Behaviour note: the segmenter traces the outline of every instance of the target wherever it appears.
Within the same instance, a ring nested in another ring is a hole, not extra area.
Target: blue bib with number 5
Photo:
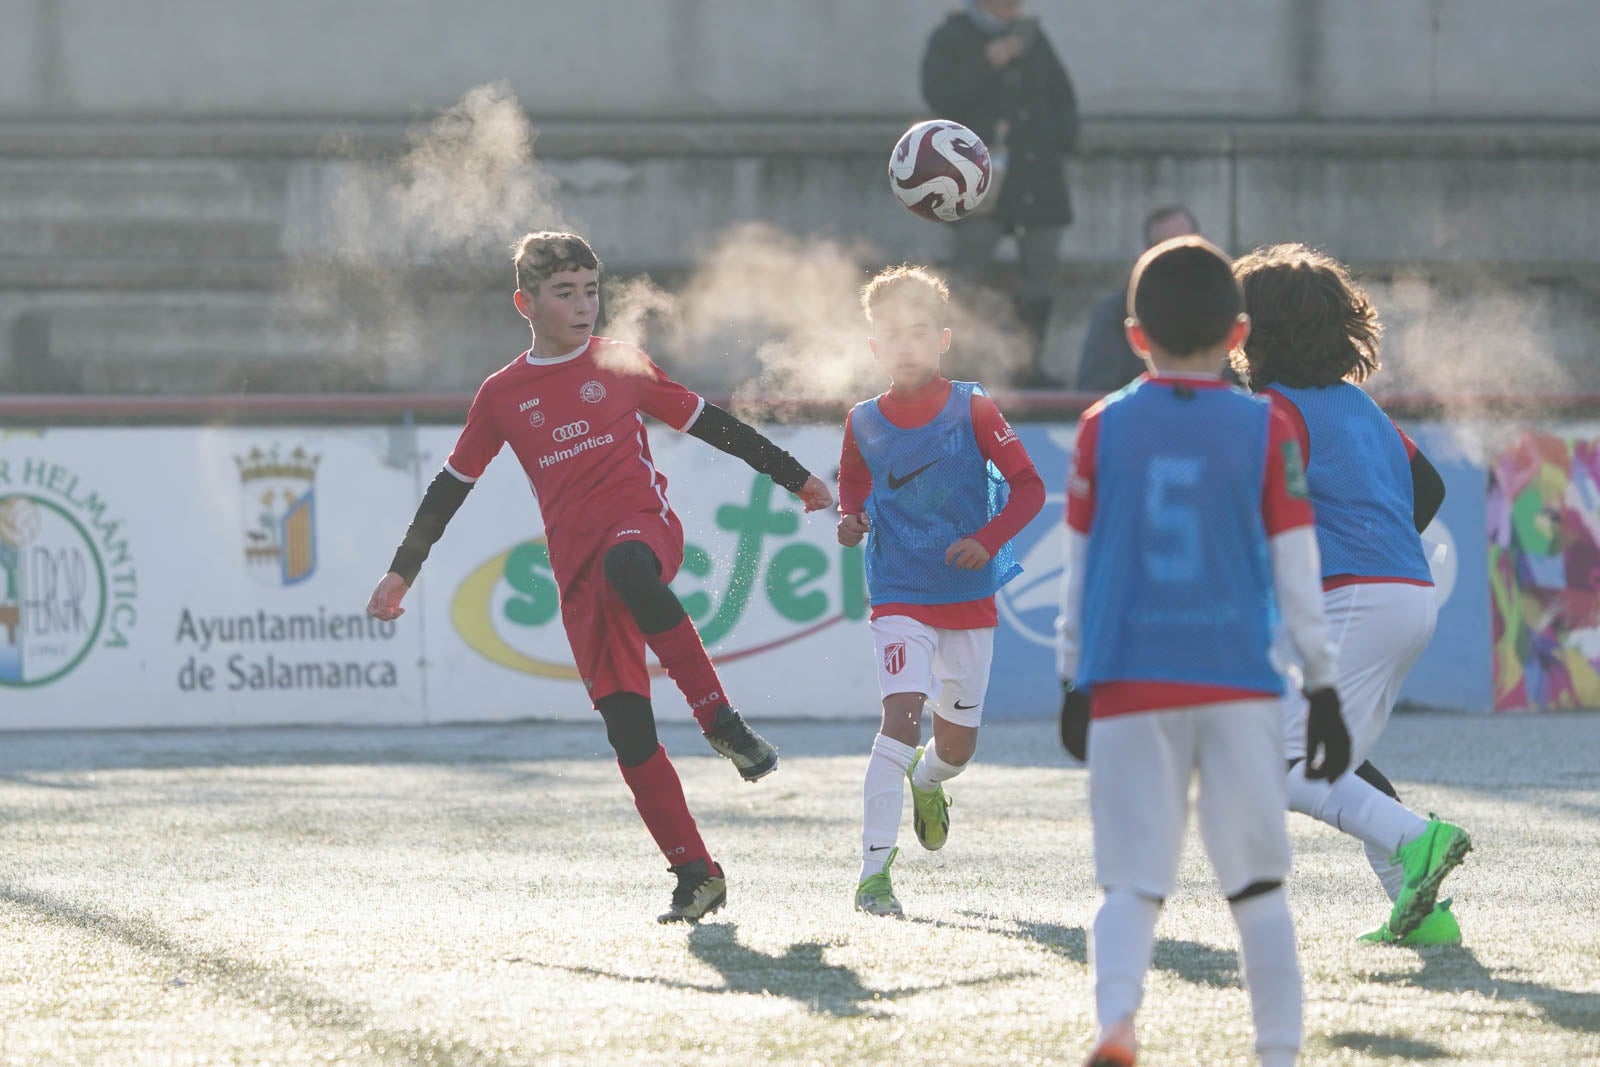
[[[1277,615],[1262,507],[1270,411],[1269,402],[1232,389],[1195,387],[1142,379],[1109,400],[1101,413],[1094,474],[1095,504],[1086,554],[1079,687],[1107,681],[1156,681],[1223,686],[1280,694],[1283,683],[1269,656]]]

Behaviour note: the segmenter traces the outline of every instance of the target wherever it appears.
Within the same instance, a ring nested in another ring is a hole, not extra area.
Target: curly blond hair
[[[944,281],[926,268],[909,264],[901,264],[881,271],[860,290],[861,305],[869,321],[873,318],[874,309],[888,298],[905,298],[924,303],[933,314],[935,322],[943,322],[949,297],[948,287]]]

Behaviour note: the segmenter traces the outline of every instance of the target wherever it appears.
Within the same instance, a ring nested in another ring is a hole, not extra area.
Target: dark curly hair
[[[1323,252],[1301,244],[1293,243],[1262,247],[1235,261],[1234,273],[1241,286],[1252,327],[1242,353],[1236,351],[1231,358],[1235,370],[1257,391],[1276,383],[1291,387],[1323,387],[1343,381],[1362,382],[1380,368],[1379,353],[1383,329],[1371,300],[1344,264]]]

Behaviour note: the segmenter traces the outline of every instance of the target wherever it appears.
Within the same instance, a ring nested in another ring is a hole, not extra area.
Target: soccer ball
[[[948,120],[931,120],[915,124],[900,138],[892,153],[888,169],[891,187],[896,197],[912,212],[931,221],[953,222],[969,214],[981,204],[991,185],[991,164],[987,148],[981,139],[967,127]]]

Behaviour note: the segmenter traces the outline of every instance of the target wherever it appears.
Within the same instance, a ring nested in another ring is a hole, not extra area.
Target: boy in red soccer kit
[[[996,406],[976,383],[951,381],[939,374],[940,358],[952,341],[945,314],[948,296],[944,282],[919,267],[902,266],[883,271],[863,289],[862,303],[873,330],[870,347],[892,381],[890,391],[855,406],[846,424],[840,471],[839,543],[854,547],[870,533],[866,571],[884,714],[864,775],[862,858],[855,896],[856,909],[875,915],[902,915],[887,869],[895,856],[906,779],[910,781],[915,835],[929,851],[943,847],[948,831],[947,800],[942,783],[961,773],[974,755],[988,683],[997,617],[994,593],[1020,572],[1008,544],[1044,505],[1044,486],[1024,448]],[[934,708],[932,743],[920,749],[922,711],[926,701]]]
[[[599,261],[583,237],[543,231],[525,236],[515,250],[516,307],[533,329],[533,346],[483,382],[450,459],[430,486],[392,563],[371,597],[368,613],[388,621],[402,614],[401,600],[468,491],[505,443],[510,445],[529,479],[543,517],[552,571],[559,585],[562,617],[579,670],[642,818],[678,880],[669,909],[659,921],[697,921],[726,902],[725,877],[698,833],[675,770],[656,736],[645,653],[647,644],[683,693],[711,747],[731,760],[744,778],[752,782],[776,769],[778,755],[734,710],[692,623],[668,585],[683,561],[684,530],[665,497],[666,479],[654,466],[642,417],[647,414],[740,458],[801,498],[808,512],[830,507],[832,496],[820,480],[757,431],[672,380],[638,348],[591,334],[599,311]]]
[[[1304,747],[1309,778],[1338,779],[1348,764],[1349,738],[1342,721],[1320,591],[1314,518],[1292,428],[1270,404],[1227,386],[1218,376],[1225,358],[1250,332],[1228,258],[1204,239],[1184,236],[1159,244],[1139,259],[1130,282],[1128,337],[1152,371],[1086,412],[1080,422],[1069,487],[1067,568],[1058,649],[1061,677],[1069,681],[1062,707],[1061,738],[1071,754],[1088,762],[1096,878],[1104,893],[1091,938],[1100,1035],[1088,1067],[1129,1067],[1136,1059],[1134,1022],[1151,958],[1158,909],[1175,887],[1194,777],[1202,839],[1240,934],[1242,960],[1262,1067],[1291,1067],[1301,1044],[1301,979],[1283,882],[1289,870],[1281,710],[1282,677],[1271,655],[1279,613],[1304,664],[1310,710]]]
[[[1358,385],[1377,370],[1382,325],[1365,291],[1338,260],[1303,245],[1287,244],[1260,248],[1234,265],[1255,327],[1243,350],[1232,355],[1237,369],[1291,422],[1307,465],[1308,492],[1316,510],[1324,603],[1335,643],[1337,682],[1350,728],[1356,773],[1336,783],[1306,780],[1302,770],[1304,703],[1290,698],[1285,707],[1290,806],[1363,841],[1367,857],[1393,904],[1387,921],[1363,940],[1409,944],[1459,943],[1462,934],[1448,902],[1437,902],[1440,884],[1473,847],[1466,830],[1435,818],[1426,819],[1402,805],[1392,784],[1367,759],[1386,725],[1406,676],[1432,638],[1439,606],[1420,536],[1444,501],[1444,481],[1416,445]]]

